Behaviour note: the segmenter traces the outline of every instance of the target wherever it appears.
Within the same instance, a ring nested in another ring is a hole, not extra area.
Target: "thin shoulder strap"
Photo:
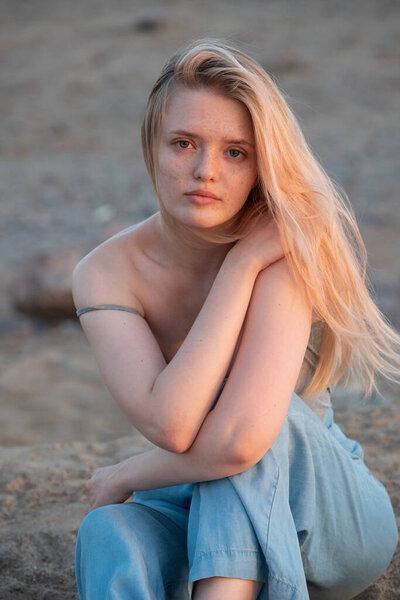
[[[91,306],[86,306],[78,309],[76,312],[77,318],[84,314],[88,312],[100,310],[113,310],[129,312],[137,315],[142,316],[138,311],[130,307],[120,305],[110,304],[103,304],[99,305]]]

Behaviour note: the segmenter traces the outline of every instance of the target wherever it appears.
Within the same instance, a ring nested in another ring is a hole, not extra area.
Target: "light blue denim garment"
[[[193,582],[205,577],[220,576],[259,580],[264,582],[258,598],[264,600],[348,600],[370,585],[385,571],[395,551],[398,535],[391,502],[383,485],[375,479],[364,463],[361,445],[346,437],[334,421],[331,407],[325,423],[294,393],[287,416],[276,442],[255,466],[240,474],[218,480],[135,493],[135,502],[103,507],[89,513],[79,531],[76,558],[77,583],[82,600],[184,600],[190,597]]]

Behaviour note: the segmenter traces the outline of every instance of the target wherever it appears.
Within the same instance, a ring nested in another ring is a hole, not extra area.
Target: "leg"
[[[78,536],[76,555],[76,574],[79,593],[82,600],[129,600],[136,598],[142,600],[180,600],[188,597],[187,588],[188,568],[186,546],[186,532],[169,518],[152,508],[133,503],[105,506],[90,512],[82,523]]]
[[[195,485],[190,509],[188,529],[189,579],[191,585],[195,587],[195,600],[211,600],[225,598],[252,599],[257,597],[262,585],[268,579],[268,571],[263,554],[246,511],[229,478],[199,483]]]
[[[214,577],[203,579],[196,582],[194,586],[193,600],[219,600],[227,598],[230,600],[256,600],[263,584],[257,581],[220,577]]]
[[[372,475],[362,461],[362,451],[359,445],[345,437],[340,431],[323,423],[295,394],[283,427],[276,441],[260,462],[250,469],[229,479],[243,504],[255,531],[269,571],[268,580],[260,592],[260,600],[302,600],[309,597],[321,600],[349,600],[373,583],[386,569],[393,555],[397,542],[397,528],[390,500],[385,489]]]
[[[372,474],[363,461],[363,450],[358,443],[346,437],[333,420],[333,411],[331,410],[326,423],[327,430],[331,437],[331,445],[327,444],[325,451],[326,460],[329,467],[329,473],[318,490],[315,518],[319,524],[314,535],[310,529],[302,532],[302,547],[305,563],[310,599],[331,600],[352,598],[373,583],[384,573],[392,558],[397,545],[398,533],[390,498],[384,487]],[[322,550],[331,559],[331,568],[327,569],[319,557]],[[314,458],[317,469],[316,473],[322,470],[323,465]],[[327,526],[322,526],[323,520],[327,521]]]

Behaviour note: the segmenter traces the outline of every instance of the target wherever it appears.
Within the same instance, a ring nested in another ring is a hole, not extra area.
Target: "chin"
[[[208,229],[216,227],[221,225],[225,223],[231,217],[225,217],[221,215],[211,214],[207,214],[203,213],[201,214],[197,214],[185,215],[185,217],[181,219],[181,222],[187,226],[199,229]]]
[[[230,218],[220,214],[217,214],[217,211],[213,210],[208,207],[186,207],[180,210],[170,210],[164,204],[162,212],[165,216],[168,216],[172,220],[185,226],[200,229],[208,229],[222,224]]]

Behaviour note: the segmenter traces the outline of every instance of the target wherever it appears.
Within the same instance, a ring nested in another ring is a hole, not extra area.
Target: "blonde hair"
[[[220,41],[201,39],[176,54],[167,62],[150,95],[142,126],[142,140],[144,156],[149,173],[157,191],[157,169],[155,153],[168,98],[178,84],[188,88],[209,87],[230,98],[240,101],[247,107],[252,120],[256,145],[259,179],[241,211],[223,227],[198,233],[204,238],[223,243],[240,239],[250,219],[258,212],[268,211],[277,223],[288,262],[295,277],[304,283],[317,320],[325,322],[319,362],[312,378],[302,396],[314,395],[343,378],[345,385],[353,377],[361,383],[367,394],[377,389],[376,376],[380,375],[392,381],[399,382],[400,362],[400,336],[392,329],[371,298],[366,272],[367,261],[365,248],[351,207],[346,197],[330,179],[313,155],[292,112],[274,82],[259,64],[241,51]],[[160,205],[165,219],[169,217]]]

